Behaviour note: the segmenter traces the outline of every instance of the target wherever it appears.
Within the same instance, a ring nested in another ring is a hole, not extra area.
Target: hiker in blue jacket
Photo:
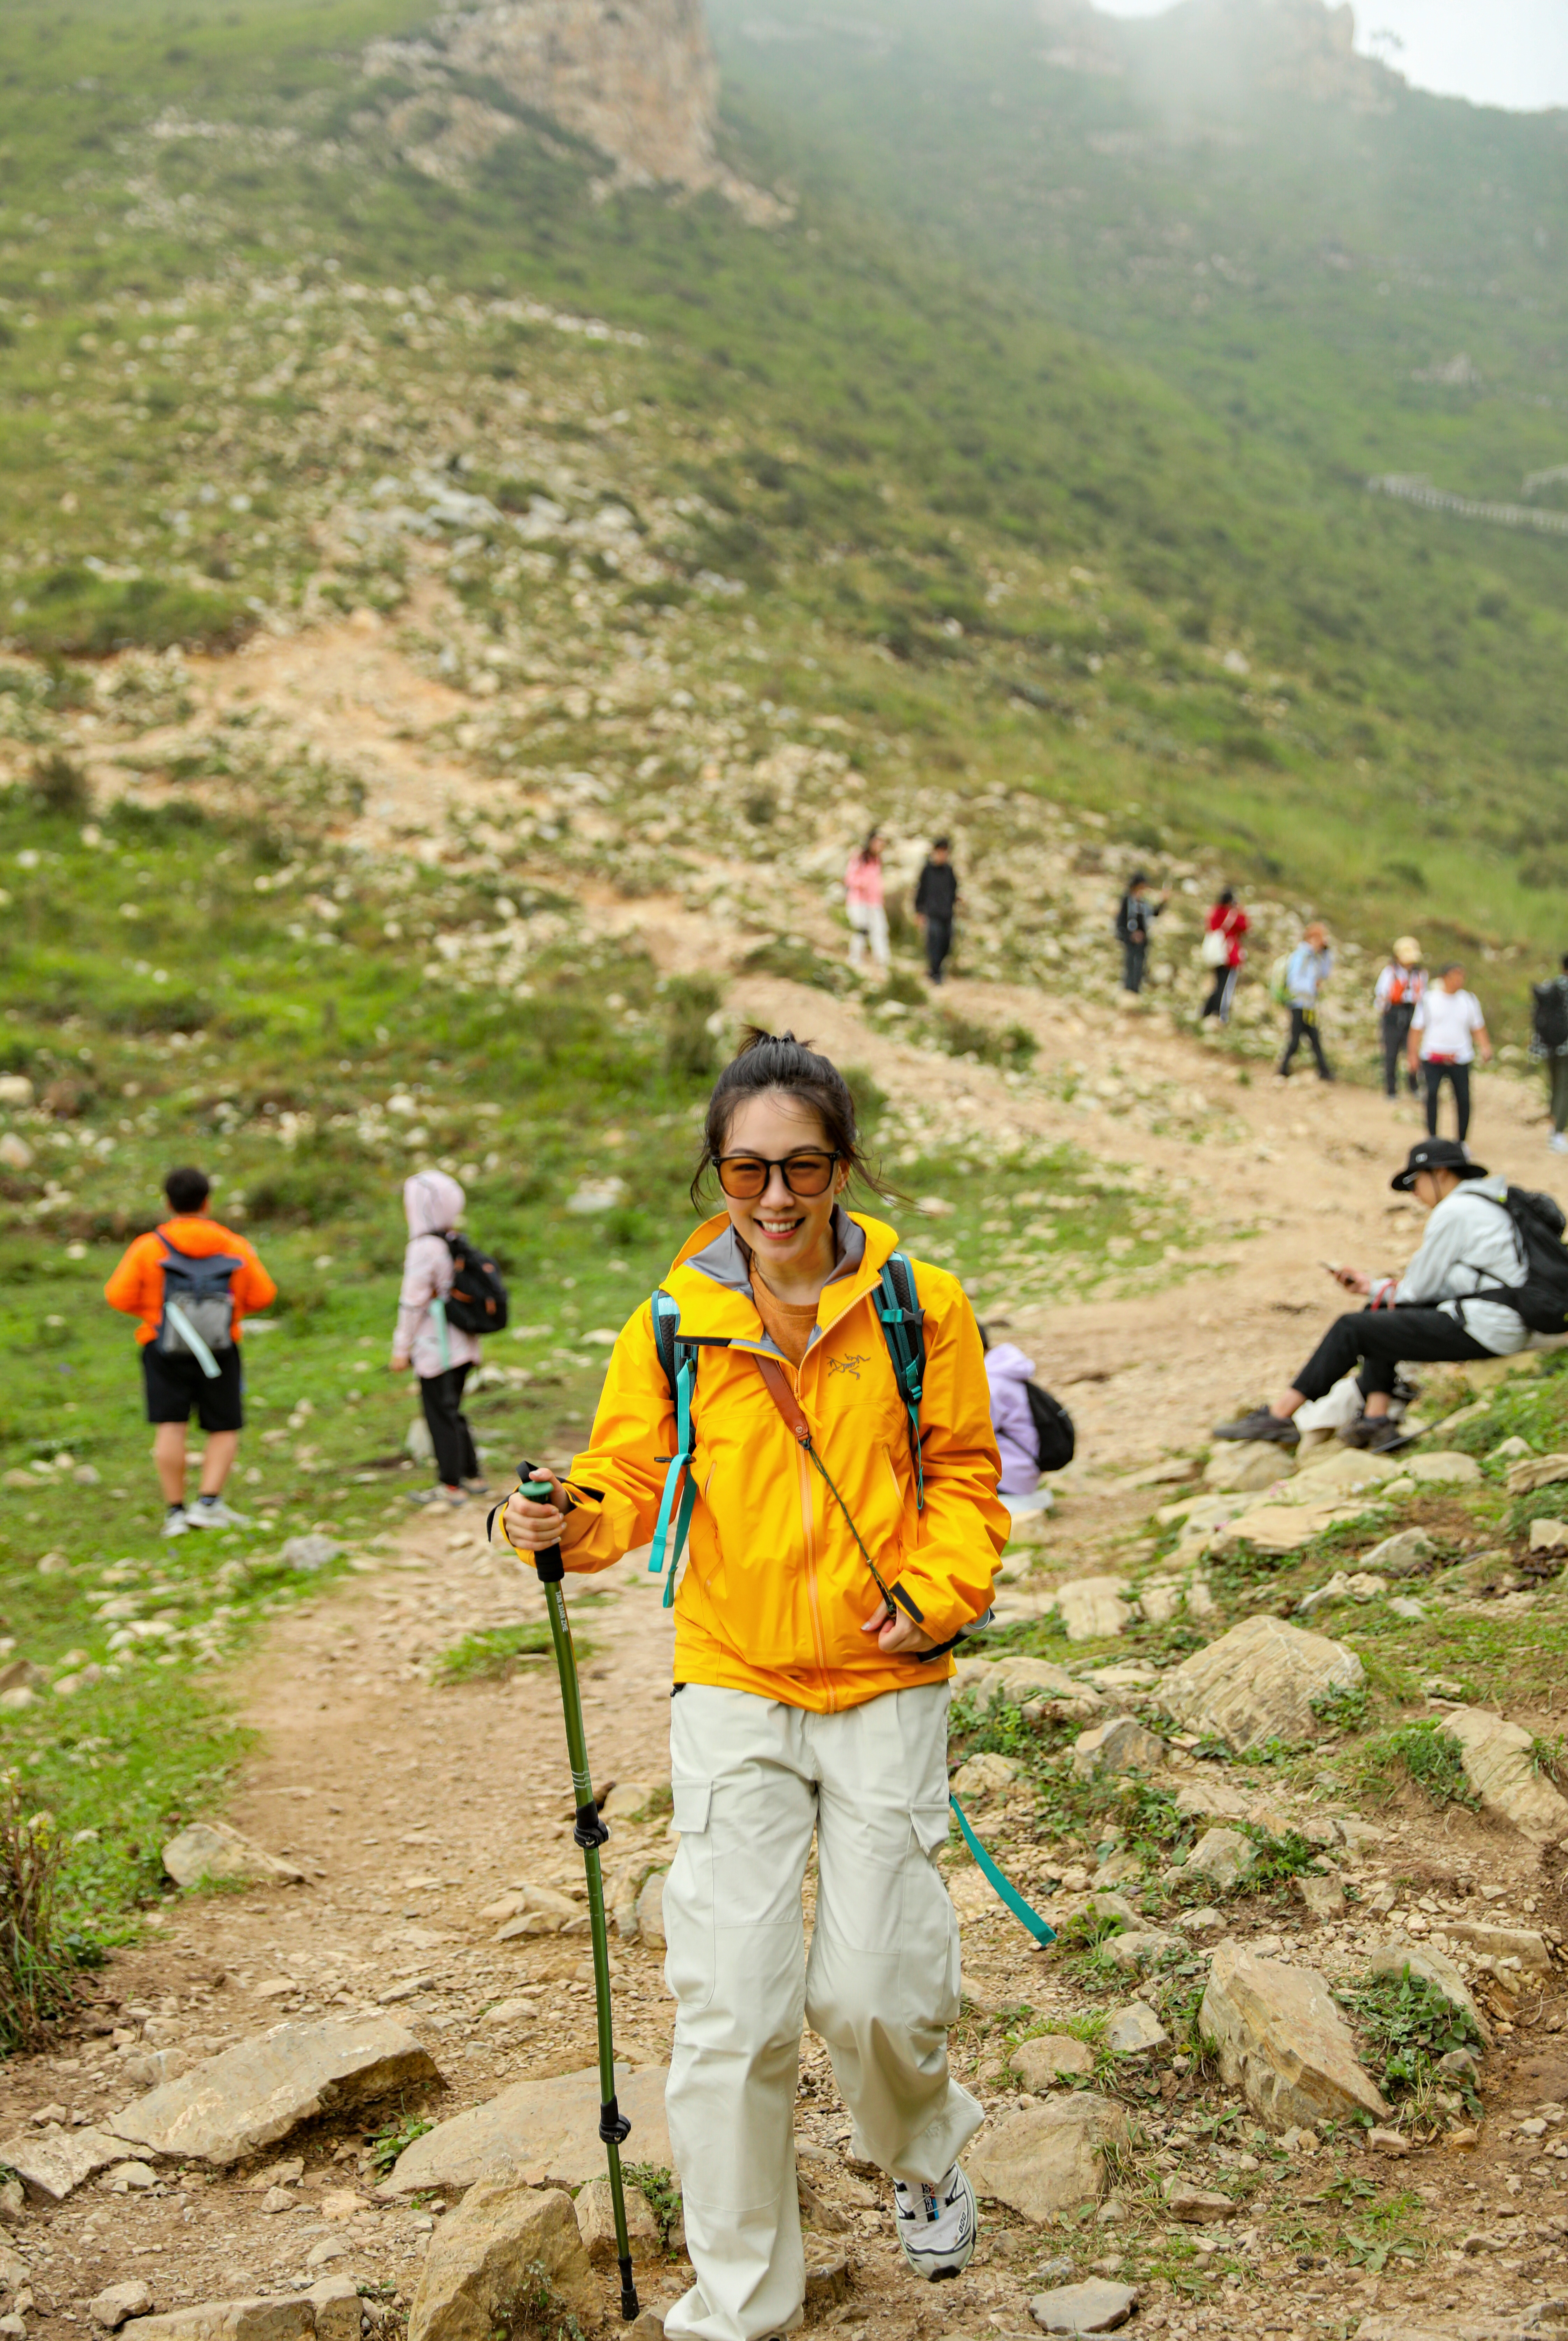
[[[1335,1077],[1324,1053],[1318,1028],[1318,1001],[1333,972],[1334,961],[1324,926],[1315,921],[1306,927],[1302,942],[1290,956],[1285,973],[1285,989],[1290,1021],[1289,1033],[1275,1079],[1287,1081],[1295,1055],[1305,1039],[1313,1051],[1320,1081],[1332,1081]]]

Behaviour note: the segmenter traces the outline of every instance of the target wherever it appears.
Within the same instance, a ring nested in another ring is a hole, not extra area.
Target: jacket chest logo
[[[837,1375],[849,1375],[859,1381],[862,1368],[871,1362],[868,1354],[858,1353],[843,1356],[833,1356],[828,1361],[829,1377]]]

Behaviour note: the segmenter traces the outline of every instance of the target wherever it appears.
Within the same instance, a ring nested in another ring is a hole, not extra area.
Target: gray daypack
[[[242,1263],[238,1257],[218,1254],[198,1257],[184,1254],[159,1230],[164,1250],[164,1304],[154,1343],[163,1355],[194,1357],[207,1379],[217,1379],[222,1370],[218,1357],[233,1349],[232,1280]]]

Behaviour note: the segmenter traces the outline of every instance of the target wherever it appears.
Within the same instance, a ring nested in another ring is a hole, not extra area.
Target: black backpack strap
[[[923,1459],[920,1441],[919,1415],[927,1362],[924,1321],[910,1261],[906,1254],[895,1250],[882,1268],[875,1304],[908,1421],[908,1431],[918,1511],[924,1507]]]

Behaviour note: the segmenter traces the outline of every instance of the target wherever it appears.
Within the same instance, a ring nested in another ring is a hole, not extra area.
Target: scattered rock
[[[1221,1827],[1208,1828],[1191,1848],[1182,1868],[1183,1877],[1202,1878],[1221,1893],[1230,1892],[1256,1865],[1257,1852],[1254,1841],[1235,1829]]]
[[[846,2233],[849,2225],[846,2216],[823,2196],[797,2167],[798,2206],[802,2226],[822,2234]],[[579,2202],[581,2220],[581,2197]]]
[[[281,1549],[279,1558],[284,1565],[297,1571],[308,1573],[320,1569],[342,1554],[346,1549],[343,1544],[323,1534],[313,1532],[287,1539]]]
[[[194,1888],[205,1879],[297,1884],[303,1882],[303,1871],[273,1855],[224,1822],[199,1821],[186,1826],[163,1848],[162,1859],[166,1873],[182,1888]]]
[[[1519,1460],[1511,1465],[1507,1474],[1507,1490],[1512,1497],[1533,1491],[1543,1486],[1568,1479],[1568,1454],[1553,1453],[1543,1457]]]
[[[1396,1977],[1407,1972],[1424,1983],[1471,2019],[1483,2040],[1490,2045],[1493,2034],[1457,1968],[1441,1952],[1429,1945],[1418,1944],[1401,1935],[1371,1945],[1367,1957],[1374,1976]]]
[[[1200,2033],[1218,2049],[1221,2075],[1228,2087],[1239,2087],[1265,2124],[1276,2130],[1314,2124],[1326,2117],[1344,2118],[1360,2110],[1384,2120],[1391,2110],[1356,2057],[1352,2036],[1324,1977],[1315,1971],[1259,1957],[1232,1940],[1216,1946],[1199,2016]]]
[[[1120,1774],[1135,1770],[1148,1774],[1159,1769],[1165,1759],[1166,1743],[1131,1716],[1121,1715],[1080,1734],[1071,1750],[1071,1767],[1076,1777],[1086,1780],[1101,1774]],[[972,1764],[985,1758],[970,1758]]]
[[[808,2306],[819,2307],[844,2299],[849,2289],[849,2266],[847,2254],[841,2249],[835,2250],[815,2245],[809,2237],[807,2242],[807,2257],[805,2279],[805,2297]]]
[[[1484,1921],[1444,1919],[1443,1931],[1449,1938],[1477,1952],[1500,1958],[1517,1957],[1522,1969],[1546,1979],[1552,1973],[1550,1951],[1544,1937],[1533,1929],[1510,1928]]]
[[[1120,1636],[1132,1616],[1124,1581],[1107,1576],[1070,1580],[1055,1589],[1056,1607],[1069,1642]]]
[[[515,1914],[501,1926],[494,1938],[501,1943],[541,1935],[559,1934],[571,1920],[581,1915],[580,1905],[569,1896],[551,1887],[530,1882],[517,1888],[508,1899],[519,1906]]]
[[[1396,2158],[1406,2157],[1412,2152],[1411,2141],[1399,2131],[1384,2127],[1374,2126],[1366,2133],[1366,2145],[1369,2150]]]
[[[1553,1517],[1539,1517],[1531,1520],[1529,1527],[1528,1549],[1533,1552],[1558,1553],[1568,1549],[1568,1519]]]
[[[1401,1531],[1383,1540],[1362,1557],[1363,1569],[1395,1578],[1423,1574],[1430,1562],[1437,1558],[1436,1547],[1423,1530],[1413,1529]]]
[[[1293,1476],[1297,1469],[1295,1457],[1288,1450],[1263,1442],[1228,1442],[1212,1451],[1202,1475],[1204,1487],[1216,1491],[1245,1492],[1266,1489]]]
[[[1048,2034],[1022,2042],[1012,2053],[1011,2065],[1026,2090],[1043,2095],[1059,2079],[1088,2075],[1094,2068],[1094,2052],[1089,2044],[1067,2035]]]
[[[1088,1916],[1103,1920],[1109,1919],[1117,1921],[1125,1928],[1135,1930],[1144,1928],[1147,1923],[1134,1904],[1119,1892],[1099,1888],[1087,1896],[1082,1908]]]
[[[613,2266],[617,2255],[612,2199],[608,2177],[600,2172],[581,2188],[575,2200],[575,2212],[581,2236],[591,2265],[597,2266]],[[643,2191],[629,2181],[623,2188],[629,2244],[634,2260],[658,2256],[661,2248],[660,2231]]]
[[[1329,1923],[1343,1917],[1346,1905],[1343,1881],[1335,1870],[1322,1874],[1301,1870],[1294,1875],[1291,1881],[1293,1892],[1304,1907],[1308,1917],[1316,1924]]]
[[[0,2142],[0,2162],[15,2173],[29,2195],[48,2204],[62,2201],[88,2177],[124,2158],[125,2142],[90,2127],[67,2130],[56,2120],[30,2134],[16,2133]]]
[[[1358,1689],[1365,1678],[1360,1659],[1344,1645],[1271,1617],[1260,1616],[1241,1622],[1165,1676],[1162,1695],[1166,1708],[1188,1728],[1224,1738],[1243,1753],[1273,1738],[1296,1741],[1315,1736],[1317,1727],[1311,1704],[1331,1691]]]
[[[652,1948],[662,1948],[667,1945],[663,1913],[663,1899],[668,1871],[657,1868],[649,1875],[637,1896],[635,1909],[637,1935],[641,1942]]]
[[[191,2072],[137,2100],[115,2118],[120,2136],[164,2153],[226,2165],[286,2135],[301,2122],[326,2112],[342,2112],[382,2097],[422,2087],[442,2077],[429,2052],[393,2019],[379,2016],[280,2026],[204,2060]]]
[[[155,2184],[155,2174],[149,2163],[137,2159],[122,2160],[109,2167],[101,2183],[111,2191],[119,2194],[147,2191]]]
[[[111,2286],[90,2299],[87,2310],[94,2323],[110,2331],[116,2331],[130,2317],[140,2317],[151,2314],[154,2307],[154,2295],[146,2283],[140,2279],[132,2279]]]
[[[1170,2216],[1185,2224],[1202,2225],[1229,2217],[1236,2207],[1232,2198],[1223,2194],[1194,2186],[1174,2173],[1166,2184],[1165,2205]]]
[[[1302,1457],[1297,1464],[1300,1479],[1310,1481],[1310,1488],[1296,1491],[1311,1501],[1321,1501],[1325,1495],[1350,1496],[1373,1489],[1396,1477],[1403,1467],[1384,1457],[1341,1446],[1324,1449],[1312,1457]]]
[[[999,2200],[1037,2225],[1059,2212],[1097,2200],[1104,2182],[1104,2148],[1127,2143],[1127,2115],[1119,2104],[1087,2091],[1049,2100],[1015,2114],[982,2132],[970,2151],[966,2167],[978,2193]]]
[[[135,2318],[121,2329],[129,2341],[358,2341],[362,2313],[356,2287],[351,2276],[326,2278],[293,2297],[253,2296],[209,2302],[155,2316]]]
[[[1152,2009],[1143,2000],[1133,2000],[1110,2015],[1104,2037],[1110,2053],[1120,2057],[1144,2057],[1167,2045],[1169,2037]]]
[[[1029,2301],[1030,2315],[1047,2334],[1089,2335],[1115,2331],[1126,2324],[1136,2306],[1137,2295],[1124,2284],[1097,2278],[1040,2293]]]
[[[668,1783],[626,1780],[617,1781],[607,1799],[600,1808],[600,1817],[607,1821],[625,1820],[630,1821],[644,1814],[662,1786],[668,1789]]]
[[[460,2206],[445,2216],[431,2242],[409,2316],[409,2341],[489,2341],[541,2270],[568,2311],[587,2325],[600,2321],[599,2292],[569,2193],[558,2187],[537,2189],[513,2180],[472,2185]]]
[[[1461,1451],[1440,1451],[1402,1458],[1398,1469],[1401,1475],[1412,1479],[1418,1484],[1471,1484],[1482,1482],[1483,1475],[1479,1463],[1472,1457]]]
[[[1439,1728],[1459,1742],[1465,1777],[1489,1813],[1508,1822],[1533,1845],[1544,1848],[1568,1836],[1568,1803],[1535,1768],[1533,1738],[1523,1728],[1489,1711],[1470,1705],[1448,1709],[1438,1718]]]
[[[1099,1947],[1104,1957],[1121,1972],[1132,1974],[1156,1966],[1166,1955],[1182,1948],[1179,1938],[1166,1930],[1140,1926],[1135,1929],[1107,1938]]]
[[[1017,1777],[1020,1768],[1016,1760],[989,1751],[969,1758],[952,1777],[951,1790],[960,1798],[980,1802],[994,1794],[1005,1792]]]
[[[544,2080],[525,2080],[441,2124],[406,2148],[377,2195],[388,2200],[427,2188],[466,2187],[478,2180],[502,2180],[530,2170],[541,2171],[568,2187],[582,2187],[603,2169],[603,2147],[599,2136],[599,2074],[595,2067]],[[617,2067],[620,2109],[632,2120],[637,2158],[664,2168],[673,2165],[664,2111],[664,2089],[669,2068],[661,2067],[631,2071]]]

